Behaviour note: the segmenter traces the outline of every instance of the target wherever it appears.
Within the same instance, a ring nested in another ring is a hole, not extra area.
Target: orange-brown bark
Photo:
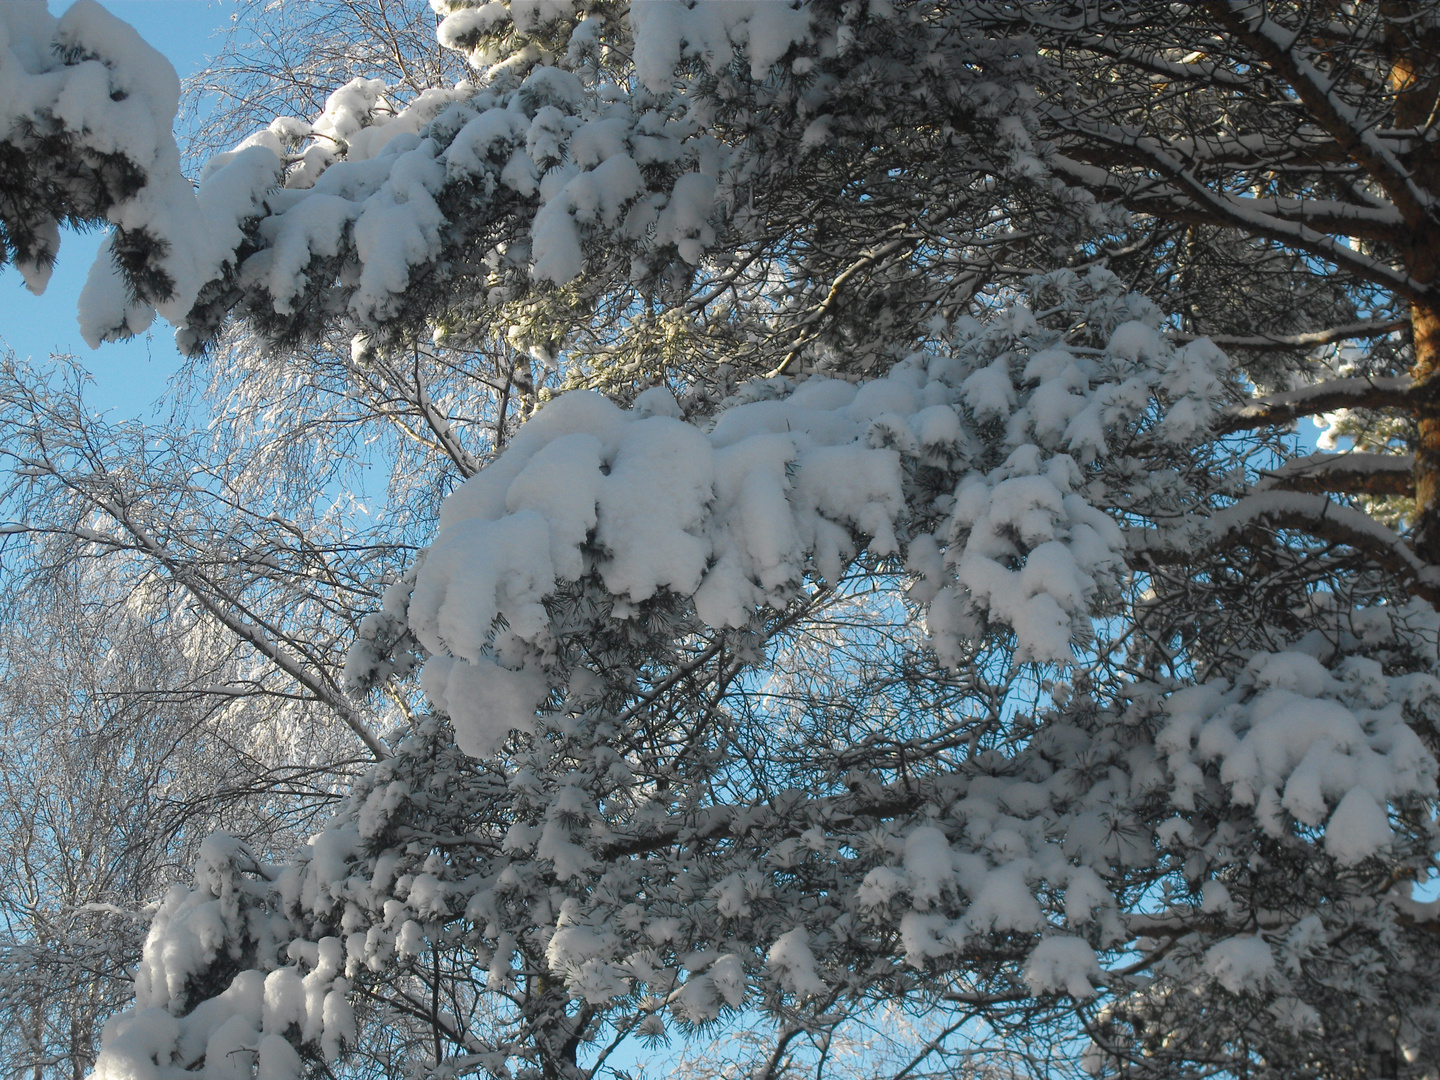
[[[1394,118],[1397,129],[1424,129],[1433,124],[1440,101],[1440,81],[1435,64],[1437,31],[1424,20],[1395,18],[1389,23],[1386,43],[1391,63],[1389,84],[1395,95]],[[1440,563],[1440,410],[1435,394],[1419,394],[1417,445],[1415,449],[1415,516],[1413,536],[1416,552],[1430,563]],[[1416,299],[1411,308],[1414,360],[1411,375],[1417,387],[1440,379],[1440,301]],[[1411,278],[1433,288],[1440,280],[1440,235],[1432,219],[1409,221],[1413,241],[1401,252]],[[1406,162],[1421,188],[1440,192],[1440,150],[1430,139],[1418,138]],[[1388,14],[1401,15],[1405,6],[1387,2]]]
[[[1433,401],[1433,395],[1425,395],[1420,406],[1414,475],[1416,508],[1414,527],[1414,540],[1417,553],[1431,563],[1440,563],[1440,410]],[[1440,312],[1434,305],[1415,303],[1411,313],[1415,360],[1411,375],[1418,385],[1440,378]]]

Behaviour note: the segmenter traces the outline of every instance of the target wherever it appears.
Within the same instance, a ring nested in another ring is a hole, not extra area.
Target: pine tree
[[[392,101],[383,83],[353,80],[310,122],[284,117],[209,165],[196,198],[210,248],[162,307],[198,351],[238,320],[247,345],[353,379],[367,402],[401,402],[426,444],[468,478],[442,501],[433,542],[365,620],[345,666],[349,693],[402,703],[408,718],[324,829],[281,864],[218,835],[203,849],[194,887],[172,891],[154,916],[132,1008],[108,1026],[98,1075],[323,1071],[596,1074],[630,1043],[733,1027],[756,1076],[819,1071],[890,1008],[916,1017],[915,1071],[953,1072],[973,1043],[1012,1071],[1044,1072],[1056,1058],[1099,1075],[1426,1076],[1437,1062],[1435,907],[1410,893],[1435,867],[1437,601],[1429,408],[1434,15],[1412,5],[755,4],[573,5],[440,3],[439,42],[467,57],[476,80]],[[501,377],[463,424],[426,394],[426,376]],[[1355,451],[1297,456],[1288,424],[1336,412],[1331,431]],[[121,334],[151,314],[132,302],[92,313],[92,329]]]

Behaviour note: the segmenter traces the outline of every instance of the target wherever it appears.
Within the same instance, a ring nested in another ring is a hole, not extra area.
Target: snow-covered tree
[[[408,719],[324,830],[280,863],[222,836],[205,844],[194,887],[170,892],[153,919],[131,1009],[107,1026],[99,1076],[291,1075],[332,1068],[569,1076],[605,1070],[628,1044],[725,1023],[747,1030],[756,1076],[823,1070],[831,1048],[895,1009],[924,1034],[896,1074],[953,1067],[962,1038],[1004,1046],[1006,1068],[1044,1070],[1048,1051],[1100,1075],[1426,1076],[1440,1060],[1435,908],[1409,891],[1434,870],[1440,577],[1429,541],[1430,125],[1439,91],[1432,12],[1408,5],[595,4],[439,3],[439,43],[468,57],[474,81],[402,91],[359,79],[337,90],[313,120],[282,118],[209,164],[195,198],[206,237],[243,235],[159,304],[196,350],[238,320],[258,380],[233,400],[258,408],[256,386],[298,385],[404,415],[416,442],[466,480],[443,498],[433,541],[365,620],[344,668],[350,695],[388,694]],[[93,336],[134,331],[158,305],[97,286],[84,313]],[[1355,452],[1295,456],[1286,425],[1342,409],[1332,428]]]
[[[340,544],[335,513],[313,505],[315,470],[293,487],[275,483],[277,445],[266,456],[216,438],[228,430],[112,424],[94,416],[72,370],[37,372],[9,359],[0,364],[0,453],[7,464],[0,584],[0,725],[4,748],[0,753],[0,1010],[18,1020],[0,1035],[0,1071],[7,1075],[83,1075],[93,1061],[101,1023],[127,1000],[151,905],[193,863],[206,836],[217,827],[242,836],[261,850],[286,851],[328,815],[348,775],[372,760],[365,714],[345,710],[324,675],[344,659],[343,609],[373,602],[374,580],[396,556],[394,547],[352,528]]]
[[[1432,362],[1388,340],[1427,310],[1429,177],[1423,130],[1435,53],[1427,13],[1308,4],[1272,10],[1240,1],[1175,9],[985,4],[702,6],[683,18],[668,6],[441,5],[440,43],[469,57],[479,80],[413,91],[417,74],[439,66],[396,45],[399,103],[379,80],[351,81],[316,118],[279,120],[212,162],[200,187],[201,236],[244,240],[195,271],[163,306],[189,348],[203,347],[235,311],[271,346],[355,335],[359,358],[376,345],[509,343],[552,367],[563,350],[569,382],[628,392],[682,374],[711,385],[717,364],[743,375],[817,369],[862,374],[918,345],[931,317],[951,318],[987,288],[1051,266],[1100,260],[1177,316],[1183,330],[1243,351],[1247,373],[1262,391],[1318,381],[1307,351],[1360,337],[1381,344],[1340,364],[1369,383],[1330,382],[1254,415],[1259,427],[1357,405],[1348,427],[1375,450],[1422,428],[1423,382]],[[1422,453],[1418,488],[1397,469],[1355,471],[1359,460],[1312,468],[1308,484],[1432,502]],[[97,338],[147,325],[152,309],[97,285],[84,318]],[[1118,200],[1133,212],[1128,225],[1105,207]]]
[[[348,674],[361,687],[424,654],[423,688],[444,721],[423,720],[351,793],[347,807],[287,866],[253,868],[243,849],[214,847],[194,890],[173,893],[156,915],[132,1013],[114,1023],[100,1070],[197,1064],[249,1052],[264,1072],[338,1054],[355,1035],[346,1003],[354,996],[429,1020],[444,1067],[464,1072],[529,1062],[549,1074],[596,1065],[607,1044],[756,1009],[819,1033],[893,1002],[951,1002],[996,1026],[1034,1029],[1080,1009],[1096,1062],[1170,1073],[1189,1059],[1286,1072],[1297,1059],[1338,1075],[1398,1046],[1430,1061],[1426,910],[1394,888],[1433,860],[1434,609],[1353,571],[1348,553],[1275,544],[1330,589],[1291,597],[1297,634],[1214,587],[1186,630],[1155,613],[1147,568],[1182,558],[1190,567],[1244,529],[1247,504],[1284,514],[1291,493],[1246,493],[1246,472],[1269,462],[1266,447],[1211,439],[1237,389],[1222,355],[1210,343],[1167,344],[1159,311],[1098,269],[1034,279],[1032,302],[985,324],[961,320],[937,347],[858,385],[816,377],[753,384],[704,428],[683,422],[669,393],[651,389],[627,412],[590,393],[563,395],[538,411],[500,457],[447,499],[435,545],[362,631]],[[1335,508],[1336,526],[1358,528],[1359,512]]]

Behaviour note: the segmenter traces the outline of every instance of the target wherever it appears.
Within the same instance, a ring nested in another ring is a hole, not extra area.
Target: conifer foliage
[[[192,198],[145,202],[170,165],[154,164],[97,211],[163,242],[97,270],[81,318],[97,340],[168,317],[191,352],[241,345],[274,364],[330,350],[362,396],[414,360],[413,410],[462,480],[442,499],[426,549],[397,574],[324,685],[376,757],[320,831],[283,858],[219,833],[204,844],[193,886],[173,888],[153,914],[131,1006],[105,1026],[99,1077],[363,1074],[601,1076],[642,1047],[729,1030],[722,1054],[758,1078],[825,1073],[836,1046],[867,1076],[885,1059],[859,1032],[902,1015],[917,1034],[893,1075],[1085,1071],[1094,1076],[1421,1077],[1440,1069],[1440,905],[1413,891],[1436,873],[1440,617],[1433,402],[1440,17],[1423,5],[1296,3],[642,3],[434,0],[439,45],[466,58],[469,79],[401,94],[372,78],[337,88],[318,117],[281,117],[208,163]],[[524,357],[468,429],[429,398],[420,371],[509,349]],[[1331,453],[1298,454],[1288,425],[1323,415]],[[43,261],[21,226],[7,225],[17,260]],[[35,109],[72,156],[63,108]],[[530,393],[521,425],[504,408],[521,382]],[[400,723],[383,742],[365,724],[386,714]],[[463,444],[484,417],[493,437]]]

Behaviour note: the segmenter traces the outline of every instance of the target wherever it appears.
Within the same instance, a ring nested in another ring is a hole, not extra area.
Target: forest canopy
[[[127,1077],[753,1075],[1421,1078],[1440,1070],[1440,901],[1436,901],[1440,664],[1440,14],[1421,4],[1230,0],[1203,3],[565,0],[242,6],[235,32],[189,93],[217,95],[188,147],[171,135],[182,92],[162,58],[91,0],[54,18],[37,2],[0,7],[0,254],[41,290],[65,222],[112,228],[78,306],[93,344],[168,321],[191,361],[170,423],[113,426],[90,413],[74,372],[10,361],[0,368],[0,447],[7,470],[0,723],[27,748],[4,759],[1,999],[21,1021],[0,1039],[7,1070]]]

